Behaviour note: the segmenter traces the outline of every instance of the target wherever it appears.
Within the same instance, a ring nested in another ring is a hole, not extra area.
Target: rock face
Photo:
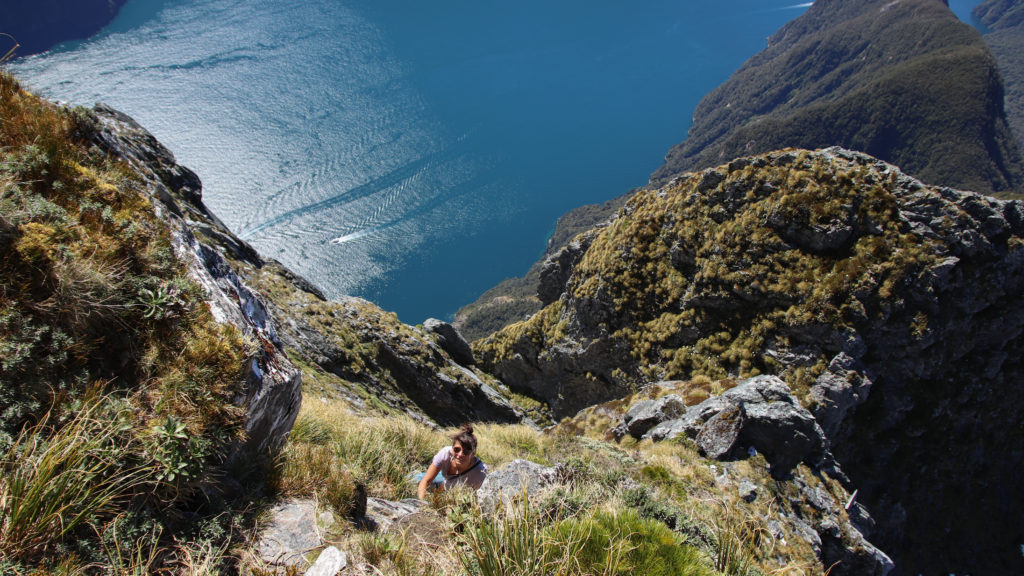
[[[238,275],[225,258],[226,253],[254,264],[262,263],[253,249],[231,235],[201,202],[201,183],[193,172],[177,164],[172,153],[129,117],[106,106],[98,105],[94,110],[97,127],[92,139],[104,150],[129,162],[146,181],[171,231],[172,242],[179,257],[189,264],[190,275],[206,290],[208,303],[215,320],[230,323],[260,344],[260,352],[247,368],[245,396],[235,400],[247,409],[245,453],[262,453],[281,444],[294,423],[301,401],[301,373],[287,358],[265,303]],[[224,230],[218,235],[231,241],[221,244],[200,241],[194,231],[199,230]],[[196,219],[204,224],[196,226]]]
[[[477,492],[477,496],[483,508],[493,510],[499,503],[512,501],[523,496],[529,498],[534,497],[542,490],[558,482],[558,473],[554,468],[548,467],[526,460],[517,459],[494,472],[490,472]]]
[[[469,366],[475,364],[475,360],[470,346],[458,331],[451,324],[432,318],[425,321],[423,325],[425,330],[436,337],[438,341],[438,345],[446,352],[458,363],[464,366]]]
[[[694,440],[703,454],[708,457],[723,460],[746,454],[750,448],[765,454],[770,462],[773,476],[784,478],[794,466],[803,461],[817,465],[826,458],[827,438],[813,415],[794,398],[785,382],[774,376],[758,376],[744,381],[734,388],[694,406],[686,407],[677,395],[667,395],[657,400],[643,401],[631,407],[623,419],[623,425],[619,428],[637,438],[651,438],[657,441],[674,439],[684,435]],[[643,425],[637,427],[636,422],[642,418]],[[673,408],[657,410],[659,405]]]
[[[282,566],[297,566],[304,569],[310,566],[305,556],[324,544],[320,535],[325,527],[333,524],[333,517],[330,513],[318,510],[315,502],[309,500],[283,501],[269,512],[270,520],[262,531],[257,548],[259,555],[268,564]]]
[[[668,420],[674,420],[686,412],[686,406],[678,395],[668,395],[656,400],[643,401],[631,407],[624,417],[622,424],[615,429],[614,433],[617,439],[629,434],[636,438],[641,438],[652,428]]]
[[[976,31],[956,18],[943,0],[829,0],[816,2],[802,16],[789,23],[769,39],[767,48],[747,61],[731,78],[706,96],[697,107],[687,139],[669,151],[664,166],[652,175],[652,184],[663,185],[674,175],[715,165],[740,156],[787,147],[813,148],[836,145],[867,152],[929,182],[984,192],[1019,191],[1024,184],[1022,160],[1003,111],[1003,88],[996,62]]]
[[[476,343],[477,359],[512,389],[547,401],[558,418],[592,403],[622,396],[646,382],[704,374],[714,378],[775,374],[784,380],[800,403],[746,405],[737,418],[720,417],[702,439],[706,453],[728,455],[752,440],[781,443],[775,458],[797,462],[818,451],[821,432],[863,503],[874,512],[877,530],[871,538],[907,572],[1011,573],[1024,571],[1019,553],[1021,504],[1010,495],[1022,488],[1015,468],[1024,454],[1023,416],[1012,408],[1023,397],[1024,369],[1020,362],[1024,330],[1024,211],[1022,205],[946,188],[932,188],[869,156],[833,148],[816,152],[786,151],[742,159],[679,179],[661,189],[639,192],[592,242],[574,268],[560,297],[530,320]],[[724,410],[716,409],[691,421],[692,406],[679,421],[650,430],[651,436],[693,430]],[[783,421],[796,444],[786,447],[784,435],[772,436]],[[760,431],[749,423],[751,416],[773,424]],[[815,417],[808,421],[800,405]]]

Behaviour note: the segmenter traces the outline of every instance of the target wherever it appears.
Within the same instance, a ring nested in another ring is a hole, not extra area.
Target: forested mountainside
[[[22,56],[43,52],[62,42],[90,37],[112,21],[127,0],[78,0],[74,3],[60,0],[35,0],[29,1],[15,0],[6,3],[0,15],[0,32],[10,35],[20,46],[15,54]],[[13,47],[13,43],[8,46],[0,41],[0,55]]]
[[[837,145],[867,153],[900,166],[906,172],[932,183],[988,193],[1018,191],[1024,182],[1020,152],[1003,111],[1003,86],[993,58],[977,32],[957,19],[942,0],[863,1],[855,0],[822,0],[770,38],[767,48],[747,61],[732,77],[705,97],[696,110],[688,138],[668,152],[665,164],[650,178],[653,186],[665,184],[674,174],[724,163],[735,157],[787,147],[816,148]],[[505,281],[459,311],[455,321],[472,340],[522,318],[523,314],[539,309],[538,291],[541,266],[573,236],[556,233],[542,258],[524,278]],[[576,230],[611,218],[626,198],[569,212],[559,222],[559,229]],[[1008,60],[1020,53],[1007,46]]]
[[[1003,109],[1003,88],[996,63],[979,33],[956,18],[943,0],[858,1],[828,0],[818,2],[770,38],[766,49],[745,63],[727,82],[707,95],[695,110],[693,124],[685,141],[668,152],[665,165],[652,176],[653,184],[663,184],[675,174],[718,164],[739,156],[791,146],[811,149],[834,145],[862,151],[900,166],[907,173],[936,184],[988,193],[1019,191],[1024,183],[1021,155],[1007,125]]]
[[[555,418],[569,416],[597,401],[613,400],[652,382],[704,376],[711,379],[779,375],[822,427],[835,456],[875,518],[878,529],[871,537],[909,574],[946,572],[988,574],[1021,572],[1024,566],[1018,547],[1022,536],[1019,464],[1024,453],[1024,416],[1014,407],[1024,391],[1021,357],[1024,329],[1024,206],[974,193],[924,185],[893,166],[863,154],[832,148],[815,152],[792,150],[745,158],[672,180],[666,187],[638,192],[610,224],[584,233],[551,258],[542,312],[473,344],[482,365],[513,390],[541,401]]]
[[[1024,148],[1024,7],[1021,3],[1008,0],[988,0],[975,7],[974,14],[989,29],[983,36],[997,60],[1005,87],[1005,109],[1009,124],[1015,135],[1019,147]]]

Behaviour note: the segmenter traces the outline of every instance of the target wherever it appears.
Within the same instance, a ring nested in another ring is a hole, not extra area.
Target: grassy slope
[[[10,77],[0,76],[0,238],[4,281],[0,295],[0,344],[4,351],[0,392],[6,450],[0,463],[0,571],[13,574],[232,573],[243,568],[264,569],[244,548],[248,524],[234,506],[217,496],[239,473],[217,467],[227,445],[241,433],[241,416],[228,400],[237,391],[248,346],[236,332],[214,323],[171,248],[165,227],[134,173],[89,148],[83,137],[92,129],[88,114],[60,109],[23,92]],[[351,552],[357,573],[378,574],[378,569],[401,574],[488,574],[487,562],[521,552],[523,574],[558,565],[564,574],[817,574],[823,571],[811,548],[788,524],[768,526],[781,512],[798,513],[785,488],[769,478],[766,463],[756,459],[738,464],[737,472],[755,481],[765,497],[752,504],[721,488],[694,448],[678,444],[617,446],[604,440],[603,422],[581,422],[545,433],[520,425],[478,425],[481,455],[493,469],[517,457],[560,466],[567,484],[508,515],[488,519],[463,494],[434,499],[426,514],[434,519],[436,545],[423,547],[396,535],[372,535],[343,522],[327,536]],[[268,480],[264,496],[314,496],[341,516],[350,513],[360,485],[374,496],[397,498],[412,494],[405,477],[447,441],[445,435],[376,401],[369,391],[302,360],[308,398],[291,438]],[[270,267],[250,268],[242,272],[260,283],[279,308],[317,307]],[[356,337],[344,343],[353,375],[368,368],[373,357]],[[369,316],[400,340],[412,328],[396,324],[383,312]],[[839,484],[801,471],[804,481],[845,498]],[[311,314],[322,325],[335,310]]]

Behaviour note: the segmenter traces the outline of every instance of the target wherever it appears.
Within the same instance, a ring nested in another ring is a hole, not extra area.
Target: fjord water
[[[130,0],[115,21],[96,37],[17,62],[13,69],[30,87],[50,97],[86,106],[101,100],[135,117],[203,178],[205,203],[234,231],[268,257],[278,259],[316,283],[329,297],[350,294],[366,297],[410,322],[447,315],[505,277],[521,275],[540,254],[556,218],[568,209],[609,199],[645,183],[670,146],[683,140],[697,101],[764,45],[767,37],[810,5],[786,0],[669,1],[519,0],[515,2],[364,0]]]

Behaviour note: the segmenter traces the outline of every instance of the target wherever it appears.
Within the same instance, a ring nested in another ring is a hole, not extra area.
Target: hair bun
[[[474,428],[473,430],[473,426],[469,424],[466,424],[462,426],[461,431],[469,434],[473,434]]]

